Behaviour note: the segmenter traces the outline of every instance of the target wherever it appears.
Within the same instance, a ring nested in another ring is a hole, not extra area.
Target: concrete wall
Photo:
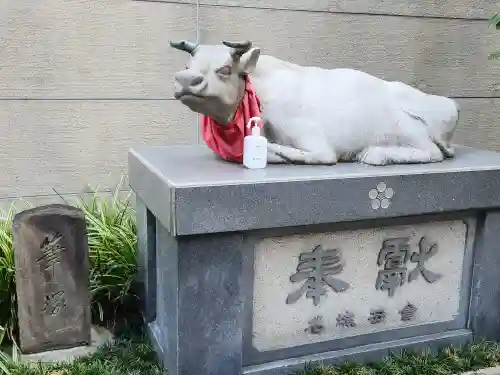
[[[455,0],[335,0],[202,0],[197,24],[196,1],[68,0],[0,0],[0,159],[3,165],[0,175],[0,206],[20,196],[39,204],[55,200],[54,189],[66,197],[85,191],[86,184],[99,185],[104,189],[113,188],[127,169],[127,150],[134,145],[186,144],[199,142],[197,117],[172,99],[173,87],[172,72],[183,67],[186,55],[168,47],[168,39],[187,38],[195,40],[198,30],[202,42],[218,43],[223,39],[251,39],[267,53],[300,63],[329,67],[353,67],[387,78],[414,84],[428,92],[456,97],[462,108],[462,120],[456,139],[461,143],[500,151],[500,130],[496,121],[500,114],[500,62],[487,61],[487,54],[500,47],[500,33],[488,28],[487,19],[500,8],[490,0]]]

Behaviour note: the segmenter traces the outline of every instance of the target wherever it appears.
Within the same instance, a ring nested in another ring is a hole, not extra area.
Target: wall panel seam
[[[83,97],[79,98],[78,97],[58,98],[29,97],[0,97],[0,101],[115,101],[119,102],[120,101],[175,101],[175,98],[146,98],[126,97],[122,98],[116,97],[105,97],[87,98]]]
[[[393,17],[416,18],[429,19],[452,20],[475,21],[485,22],[490,19],[487,17],[462,17],[450,16],[428,15],[418,15],[377,12],[357,12],[339,11],[316,9],[287,8],[279,7],[268,7],[244,5],[218,4],[212,4],[204,2],[200,2],[200,7],[209,8],[226,8],[249,9],[273,11],[301,12],[335,14],[342,15],[375,16],[382,17]],[[170,4],[193,5],[193,3],[188,1],[162,0],[134,0],[132,1],[142,2],[163,3]]]
[[[4,98],[0,97],[0,102],[13,102],[17,101],[36,102],[42,102],[63,101],[72,102],[70,101],[79,102],[95,102],[108,101],[112,102],[133,101],[147,101],[151,102],[158,101],[177,101],[173,98],[42,98],[38,97],[28,98],[18,98],[14,97],[8,98]],[[476,100],[480,99],[487,100],[493,100],[500,99],[500,95],[496,96],[446,96],[452,99],[469,100]]]
[[[29,202],[29,198],[34,200],[38,198],[49,198],[54,197],[54,198],[62,196],[65,198],[94,195],[95,194],[97,195],[115,193],[117,190],[103,189],[96,192],[58,192],[58,194],[54,193],[41,194],[20,196],[19,195],[15,196],[4,196],[0,197],[0,201],[13,200],[25,200]],[[120,193],[127,193],[131,191],[130,187],[129,189],[121,189],[117,191]]]

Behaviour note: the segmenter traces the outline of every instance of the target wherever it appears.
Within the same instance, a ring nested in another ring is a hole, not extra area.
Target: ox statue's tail
[[[454,106],[454,115],[448,120],[444,120],[443,126],[444,125],[443,131],[437,133],[432,135],[432,139],[439,148],[443,154],[444,158],[453,158],[455,155],[455,150],[452,143],[454,134],[459,121],[460,115],[460,108],[457,102],[451,99],[447,99],[451,101]],[[438,125],[438,129],[440,128]]]

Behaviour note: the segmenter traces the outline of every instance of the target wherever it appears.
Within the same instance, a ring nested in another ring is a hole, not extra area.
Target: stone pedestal
[[[251,170],[219,160],[203,145],[133,149],[129,156],[130,183],[137,196],[140,277],[143,282],[144,315],[153,343],[170,375],[288,374],[308,363],[334,364],[347,360],[370,361],[402,349],[416,349],[463,343],[477,338],[500,339],[499,281],[497,276],[500,260],[500,154],[460,147],[455,159],[436,164],[375,167],[354,163],[331,166],[288,166],[270,165],[265,170]]]

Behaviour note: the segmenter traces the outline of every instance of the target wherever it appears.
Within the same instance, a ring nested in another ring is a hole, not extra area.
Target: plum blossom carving
[[[394,195],[394,190],[387,186],[386,182],[380,182],[375,188],[370,190],[368,194],[371,202],[371,206],[373,210],[377,210],[381,208],[386,209],[392,204],[391,200]]]

